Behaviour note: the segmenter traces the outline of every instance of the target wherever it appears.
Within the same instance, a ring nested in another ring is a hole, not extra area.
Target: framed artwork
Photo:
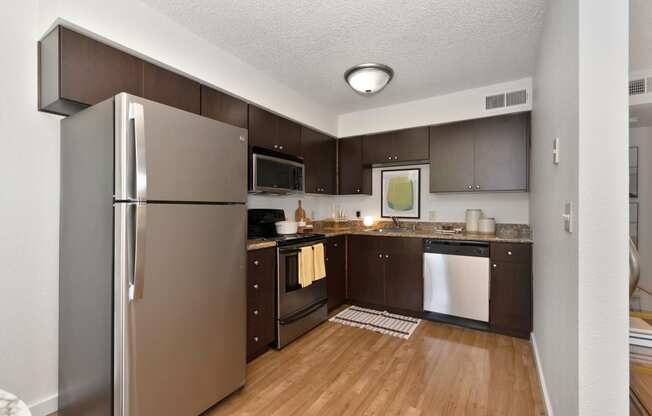
[[[381,170],[381,217],[386,218],[392,217],[416,219],[420,219],[420,168],[414,168],[410,169]]]

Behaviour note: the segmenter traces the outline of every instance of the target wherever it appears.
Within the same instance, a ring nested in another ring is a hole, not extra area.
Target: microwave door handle
[[[146,148],[144,118],[144,108],[142,104],[134,102],[129,103],[129,119],[133,120],[134,132],[135,166],[135,175],[136,197],[138,201],[147,201],[147,177]]]

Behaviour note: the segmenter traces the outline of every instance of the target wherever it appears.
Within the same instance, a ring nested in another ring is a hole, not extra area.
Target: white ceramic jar
[[[465,214],[466,226],[466,232],[471,233],[478,233],[479,221],[482,216],[482,209],[467,209]]]

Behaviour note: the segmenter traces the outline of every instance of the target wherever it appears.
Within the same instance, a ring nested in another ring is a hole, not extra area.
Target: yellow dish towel
[[[314,259],[313,250],[312,246],[308,246],[301,248],[299,256],[299,283],[303,288],[308,286],[313,283],[314,277]]]
[[[326,277],[324,249],[324,245],[320,243],[312,246],[314,250],[314,256],[313,254],[314,262],[314,279],[315,281]]]

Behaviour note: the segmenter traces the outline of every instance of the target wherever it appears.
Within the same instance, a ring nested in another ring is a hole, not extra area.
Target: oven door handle
[[[299,311],[285,319],[279,319],[279,323],[282,325],[287,325],[297,321],[311,314],[323,306],[327,304],[328,300],[324,299],[304,309]]]

